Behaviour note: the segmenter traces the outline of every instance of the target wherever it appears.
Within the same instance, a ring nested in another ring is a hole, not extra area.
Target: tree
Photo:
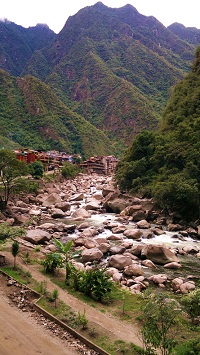
[[[167,355],[172,354],[172,351],[175,345],[175,336],[177,333],[179,321],[178,316],[180,313],[180,308],[175,300],[167,298],[168,297],[164,294],[151,294],[146,300],[143,310],[142,322],[143,322],[142,330],[142,334],[145,350],[145,354],[152,355],[157,354],[157,348],[162,355]]]
[[[7,204],[12,193],[21,189],[23,189],[20,177],[26,175],[27,173],[27,168],[26,164],[18,160],[13,152],[8,150],[1,149],[0,152],[0,210],[2,211],[6,209],[7,205]]]
[[[12,244],[12,251],[11,249],[12,253],[12,254],[14,258],[14,270],[16,267],[16,257],[19,252],[19,243],[16,241],[15,240]]]
[[[34,178],[38,179],[43,177],[44,171],[44,167],[41,161],[36,161],[32,163],[29,166],[29,171],[33,178]]]
[[[80,168],[76,165],[71,163],[68,161],[64,163],[62,168],[61,171],[62,176],[67,179],[68,178],[73,178],[80,172]]]

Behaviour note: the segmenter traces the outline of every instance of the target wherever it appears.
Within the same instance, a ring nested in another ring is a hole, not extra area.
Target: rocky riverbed
[[[113,176],[105,176],[81,174],[73,180],[43,184],[38,196],[27,196],[20,199],[10,205],[13,217],[6,220],[11,224],[28,221],[33,218],[36,222],[28,228],[26,234],[18,241],[30,248],[41,245],[43,253],[49,253],[57,250],[53,241],[55,237],[64,242],[73,239],[74,248],[82,251],[80,260],[74,264],[78,269],[91,268],[94,262],[106,268],[112,279],[135,294],[141,292],[151,285],[164,288],[169,287],[173,292],[186,293],[196,288],[200,267],[200,228],[199,224],[187,226],[175,223],[175,216],[166,216],[156,209],[152,200],[122,194],[114,187]]]

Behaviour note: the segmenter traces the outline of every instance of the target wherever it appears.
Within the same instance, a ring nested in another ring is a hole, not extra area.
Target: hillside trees
[[[180,217],[186,220],[194,220],[199,218],[200,204],[200,81],[199,60],[200,46],[196,51],[194,62],[192,66],[192,70],[175,88],[169,101],[163,116],[159,129],[155,132],[143,131],[136,136],[131,145],[127,150],[123,158],[118,164],[115,177],[117,183],[122,191],[127,191],[154,198],[158,206],[169,211],[174,211],[178,213]]]

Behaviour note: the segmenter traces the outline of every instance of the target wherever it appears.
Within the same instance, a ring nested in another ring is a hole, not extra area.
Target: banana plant
[[[72,249],[73,244],[73,240],[70,241],[65,244],[60,241],[56,239],[54,239],[54,243],[55,243],[60,253],[62,253],[64,256],[64,260],[66,272],[65,282],[68,283],[69,277],[70,276],[71,264],[70,260],[80,255],[80,252],[72,252],[71,247]]]

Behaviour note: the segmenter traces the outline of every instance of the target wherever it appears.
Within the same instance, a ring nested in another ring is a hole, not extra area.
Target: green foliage
[[[59,294],[59,293],[58,289],[54,289],[52,292],[51,297],[52,301],[54,301],[54,305],[56,309],[57,306],[57,301]]]
[[[21,178],[19,178],[27,173],[27,168],[25,164],[16,159],[15,154],[11,151],[5,149],[1,149],[0,152],[0,210],[4,210],[6,207],[9,199],[12,193],[17,192],[18,192],[22,189]]]
[[[146,300],[145,304],[143,308],[142,325],[142,331],[141,331],[146,354],[150,355],[157,354],[157,350],[159,349],[162,355],[167,355],[172,354],[172,351],[175,346],[175,335],[177,335],[178,329],[179,321],[178,317],[180,313],[180,307],[176,301],[172,299],[167,298],[166,294],[151,294]]]
[[[200,317],[200,288],[198,288],[193,291],[192,291],[188,294],[183,296],[182,301],[183,307],[184,305],[185,310],[188,314],[193,322],[194,322],[195,318]]]
[[[44,265],[44,269],[46,273],[54,274],[56,269],[59,268],[61,268],[63,265],[63,261],[62,257],[60,253],[55,253],[51,252],[53,253],[48,254],[44,260],[42,262],[43,267]]]
[[[61,172],[62,176],[66,179],[73,178],[78,175],[79,171],[80,173],[80,168],[76,165],[69,162],[65,162],[63,165],[62,169],[61,167]]]
[[[16,267],[16,256],[18,255],[19,251],[19,243],[16,241],[15,240],[12,244],[11,251],[14,258],[14,270]]]
[[[153,197],[158,206],[167,211],[174,211],[179,218],[186,221],[197,220],[200,215],[200,112],[200,76],[198,70],[194,70],[176,85],[165,111],[158,130],[154,133],[145,131],[137,135],[121,160],[117,165],[116,176],[116,182],[122,191],[129,191],[132,193],[139,193],[145,196]],[[194,67],[198,66],[199,48],[194,61]]]
[[[29,172],[32,176],[34,178],[38,179],[43,177],[44,169],[44,167],[41,161],[36,161],[30,164],[29,165]]]
[[[21,236],[25,234],[25,229],[22,227],[14,227],[10,226],[5,222],[0,224],[0,241],[2,241],[8,238],[22,237]]]
[[[100,301],[102,302],[108,298],[112,289],[113,282],[110,279],[110,275],[106,274],[104,269],[101,269],[96,266],[92,268],[87,270],[83,273],[81,275],[79,282],[80,291],[89,296],[95,300]]]
[[[85,310],[84,308],[84,313],[82,313],[78,312],[78,320],[80,324],[82,327],[82,329],[87,329],[88,325],[88,319],[86,317]]]
[[[195,339],[191,339],[183,342],[174,349],[173,355],[199,355],[200,353],[200,338],[198,335]]]

